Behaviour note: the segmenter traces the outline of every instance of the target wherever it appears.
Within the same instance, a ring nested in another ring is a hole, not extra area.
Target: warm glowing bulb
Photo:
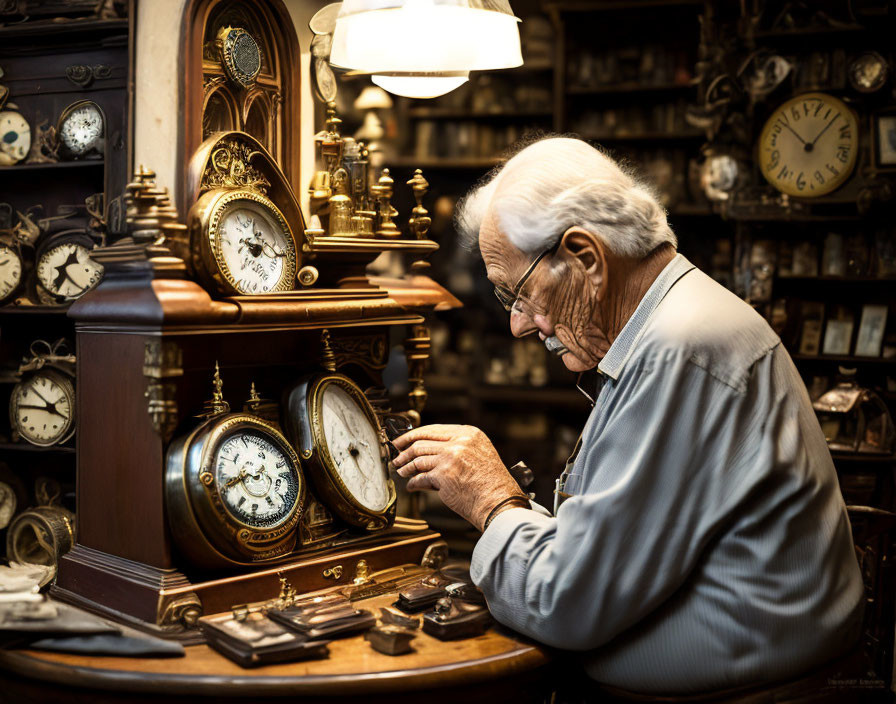
[[[371,81],[390,93],[411,98],[425,99],[438,97],[454,90],[468,81],[468,74],[452,76],[395,76],[373,75]]]

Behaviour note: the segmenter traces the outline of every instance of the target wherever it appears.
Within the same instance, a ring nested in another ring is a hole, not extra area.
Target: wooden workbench
[[[184,658],[144,658],[104,657],[25,650],[0,651],[0,702],[74,702],[95,704],[120,701],[139,702],[159,701],[171,704],[228,698],[226,702],[255,701],[264,698],[290,697],[310,701],[337,697],[368,702],[452,701],[467,704],[478,701],[495,703],[512,699],[516,702],[543,701],[543,694],[550,691],[548,672],[550,657],[544,648],[496,626],[479,637],[444,643],[420,631],[413,642],[414,652],[401,656],[388,656],[374,651],[361,635],[330,642],[330,658],[243,669],[205,645],[189,646]],[[358,602],[359,607],[375,611],[394,600],[394,596],[381,596]]]

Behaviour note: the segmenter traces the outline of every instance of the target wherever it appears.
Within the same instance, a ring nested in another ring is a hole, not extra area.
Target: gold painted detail
[[[194,593],[165,602],[164,596],[161,600],[157,625],[164,629],[177,629],[194,627],[198,620],[203,615],[203,608],[201,602]]]
[[[336,565],[335,567],[329,568],[324,569],[322,573],[323,577],[327,579],[340,580],[343,574],[344,570],[343,565]]]
[[[336,366],[341,367],[352,362],[368,369],[381,370],[386,367],[387,357],[387,339],[385,334],[371,335],[350,336],[335,338],[331,340]]]
[[[362,559],[356,564],[353,581],[353,584],[360,585],[369,581],[371,572],[368,564],[366,560]]]
[[[415,426],[420,424],[422,412],[428,396],[424,382],[424,373],[427,366],[430,354],[431,344],[429,329],[426,325],[414,325],[409,337],[405,339],[404,344],[408,368],[409,381],[411,388],[408,394],[410,409],[408,414]]]
[[[421,563],[422,567],[433,569],[438,569],[446,562],[448,555],[448,546],[445,541],[440,540],[429,545],[425,551]]]
[[[182,351],[176,343],[153,339],[145,342],[143,373],[147,380],[147,387],[143,395],[147,400],[147,410],[153,429],[165,442],[169,441],[178,423],[179,411],[176,399],[176,385],[167,379],[183,376]]]
[[[144,350],[144,361],[143,372],[144,376],[157,379],[182,376],[184,372],[182,365],[182,351],[176,343],[157,339],[153,339],[146,342]]]
[[[271,184],[260,170],[251,165],[252,160],[261,152],[255,150],[248,144],[235,138],[222,140],[212,154],[202,178],[201,187],[208,190],[220,188],[250,188],[265,196]]]

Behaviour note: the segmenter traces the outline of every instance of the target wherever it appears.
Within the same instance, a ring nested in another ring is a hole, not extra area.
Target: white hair
[[[463,199],[457,208],[456,225],[464,244],[471,248],[475,247],[483,221],[489,212],[494,212],[500,228],[514,246],[526,253],[540,252],[553,246],[566,230],[574,226],[582,227],[601,239],[610,251],[620,256],[641,258],[665,242],[677,247],[677,240],[668,223],[665,212],[650,188],[603,153],[580,139],[563,137],[548,137],[529,145],[492,173]]]

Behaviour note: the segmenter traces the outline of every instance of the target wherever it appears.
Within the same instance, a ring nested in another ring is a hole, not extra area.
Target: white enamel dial
[[[9,166],[17,163],[25,158],[31,146],[31,137],[30,126],[20,113],[10,110],[0,111],[0,166]]]
[[[323,430],[329,451],[344,486],[361,505],[372,511],[382,511],[388,506],[390,496],[386,467],[380,452],[380,443],[377,431],[364,411],[342,387],[330,383],[323,391],[321,403],[321,414]]]
[[[0,482],[0,530],[5,529],[11,521],[15,513],[17,505],[17,498],[13,489],[5,482]]]
[[[12,419],[19,434],[27,441],[40,446],[51,445],[61,441],[70,433],[74,419],[74,389],[70,380],[62,375],[51,370],[42,370],[16,386],[13,392]]]
[[[287,262],[293,248],[290,236],[262,206],[250,201],[234,201],[222,217],[218,237],[218,247],[224,263],[235,283],[235,287],[242,293],[251,294],[269,293],[278,289],[287,267]]]
[[[274,528],[288,520],[299,499],[300,483],[296,469],[286,455],[265,435],[257,431],[248,431],[235,434],[226,439],[218,449],[215,459],[216,484],[228,512],[239,521],[254,528]]]
[[[20,285],[22,278],[22,262],[18,253],[8,246],[0,244],[0,301],[4,300]]]
[[[98,107],[89,103],[76,108],[66,116],[62,123],[59,136],[68,151],[75,156],[81,156],[94,149],[100,150],[104,131],[103,126],[103,117]]]
[[[88,248],[76,242],[62,242],[42,253],[37,263],[37,275],[40,285],[50,294],[65,300],[72,300],[78,298],[99,283],[103,273],[103,266],[91,259]]]

